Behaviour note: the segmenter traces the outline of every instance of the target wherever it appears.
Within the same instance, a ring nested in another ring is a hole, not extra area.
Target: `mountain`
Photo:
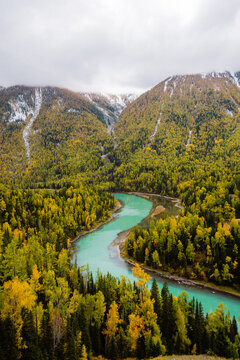
[[[1,180],[5,182],[11,180],[42,186],[77,177],[89,181],[110,184],[112,189],[157,191],[168,194],[176,194],[178,184],[189,179],[203,168],[208,175],[219,168],[230,173],[238,163],[240,103],[240,72],[235,73],[225,72],[213,72],[206,74],[184,75],[171,76],[137,98],[133,95],[113,95],[90,93],[79,93],[52,87],[37,88],[20,86],[0,89],[0,117],[1,143],[0,164],[2,169]]]
[[[75,93],[68,90],[51,87],[38,88],[21,86],[15,86],[8,88],[1,88],[0,95],[0,129],[2,134],[1,143],[0,163],[2,170],[0,179],[7,181],[13,177],[17,181],[22,178],[35,183],[51,180],[55,181],[61,178],[96,170],[104,163],[104,155],[116,146],[116,140],[113,131],[113,126],[117,121],[122,110],[134,99],[134,95],[108,95],[81,93]]]
[[[106,123],[108,132],[111,133],[113,126],[117,121],[125,107],[128,105],[138,97],[135,94],[121,95],[99,94],[97,93],[82,93],[83,96],[89,100],[96,106],[99,111],[103,113],[104,119]]]
[[[239,101],[240,73],[232,74],[228,72],[222,73],[213,72],[208,74],[188,75],[180,76],[178,75],[170,77],[156,86],[151,90],[139,97],[137,101],[127,108],[116,127],[116,134],[120,141],[138,136],[136,133],[131,131],[131,126],[134,126],[137,132],[146,131],[146,142],[153,143],[155,140],[156,134],[161,128],[167,116],[168,123],[172,118],[174,113],[181,109],[181,114],[178,114],[182,119],[181,125],[185,126],[186,130],[185,138],[188,138],[189,132],[194,126],[195,121],[200,111],[207,113],[204,107],[211,102],[216,102],[215,110],[219,113],[223,110],[232,117],[239,113]]]
[[[112,154],[111,160],[114,162],[116,170],[114,176],[118,188],[152,191],[171,194],[176,193],[178,184],[193,177],[196,172],[204,168],[208,175],[217,167],[230,172],[235,165],[239,164],[240,128],[240,72],[232,74],[228,72],[220,73],[213,72],[208,74],[184,75],[178,75],[170,77],[142,95],[125,109],[115,127],[115,133],[119,145]]]

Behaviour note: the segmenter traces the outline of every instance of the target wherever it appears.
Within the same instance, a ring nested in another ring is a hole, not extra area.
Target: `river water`
[[[75,245],[75,251],[73,260],[80,266],[88,264],[94,276],[98,270],[105,274],[108,272],[115,276],[120,277],[122,274],[132,280],[134,279],[132,275],[131,268],[120,256],[118,246],[110,247],[110,245],[116,238],[119,233],[132,227],[141,222],[149,213],[152,207],[152,202],[137,196],[124,194],[114,194],[116,198],[122,202],[125,206],[115,216],[114,220],[106,224],[96,231],[80,238]],[[187,291],[189,295],[189,300],[193,297],[202,303],[204,311],[208,313],[215,310],[217,306],[220,302],[227,306],[227,310],[229,311],[231,316],[235,315],[237,320],[240,313],[240,300],[232,296],[219,293],[206,289],[198,288],[186,285],[178,284],[176,281],[167,281],[171,293],[177,297],[183,290]],[[165,217],[171,215],[177,216],[177,210],[171,200],[163,199],[163,205],[166,209],[161,216]],[[160,289],[166,280],[156,277]]]

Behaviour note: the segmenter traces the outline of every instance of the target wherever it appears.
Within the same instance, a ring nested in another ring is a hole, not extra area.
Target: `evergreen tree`
[[[16,360],[18,357],[18,352],[16,340],[16,332],[14,327],[12,321],[8,318],[2,321],[0,316],[0,358],[3,360]]]
[[[231,342],[234,342],[235,340],[236,335],[237,337],[238,331],[237,324],[235,316],[233,316],[233,318],[231,322],[230,329],[230,335],[229,335]]]
[[[169,295],[169,290],[167,284],[168,283],[164,283],[161,293],[162,303],[161,317],[160,324],[160,328],[163,336],[163,340],[167,347],[168,352],[172,352],[174,348],[174,342],[173,338],[175,334],[176,330],[175,317],[175,313],[173,305],[173,300],[172,295]]]
[[[22,331],[22,335],[23,341],[25,345],[23,349],[22,350],[22,357],[27,360],[35,360],[33,359],[40,360],[42,357],[42,353],[40,348],[38,344],[38,338],[35,327],[34,325],[32,312],[29,311],[24,309],[22,312],[23,324]]]
[[[41,328],[41,334],[40,341],[39,345],[42,351],[44,359],[49,360],[53,359],[53,346],[52,331],[50,323],[50,320],[49,311],[46,311],[43,317]]]
[[[161,304],[160,291],[159,286],[158,286],[155,278],[153,278],[153,281],[151,291],[151,297],[154,301],[154,311],[157,315],[157,323],[160,324],[161,308]]]

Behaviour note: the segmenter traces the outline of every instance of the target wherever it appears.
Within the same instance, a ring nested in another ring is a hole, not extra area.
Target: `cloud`
[[[36,85],[55,85],[81,91],[121,92],[146,90],[170,75],[178,73],[191,73],[216,70],[239,71],[240,46],[239,42],[240,24],[240,0],[150,0],[146,1],[138,0],[47,0],[9,0],[1,3],[0,24],[0,84],[6,86],[17,84]]]

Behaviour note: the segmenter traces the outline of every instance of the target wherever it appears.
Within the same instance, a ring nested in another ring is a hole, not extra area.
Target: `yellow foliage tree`
[[[33,291],[32,287],[25,281],[24,282],[20,282],[17,277],[12,280],[8,281],[4,283],[3,305],[3,309],[1,315],[2,319],[6,319],[8,316],[13,322],[14,326],[16,330],[16,334],[17,342],[18,349],[24,348],[27,346],[22,342],[21,331],[23,324],[21,313],[23,308],[27,309],[31,311],[35,305],[36,299],[36,295]]]
[[[143,289],[148,281],[151,279],[150,275],[145,272],[141,268],[138,264],[135,264],[134,268],[132,269],[133,275],[134,276],[138,279],[137,284],[137,286],[141,289]]]
[[[88,358],[86,348],[84,344],[83,343],[82,350],[82,355],[80,359],[81,360],[87,360]]]
[[[103,331],[103,334],[107,335],[107,336],[109,340],[115,337],[116,334],[118,330],[118,325],[123,321],[119,319],[119,317],[118,306],[115,301],[111,304],[107,317],[106,325],[107,327],[108,328]]]
[[[132,343],[131,348],[133,349],[131,350],[136,350],[137,342],[137,341],[141,335],[144,330],[144,325],[143,320],[139,315],[131,314],[129,317],[129,333]]]
[[[37,292],[41,290],[41,284],[39,283],[39,279],[41,275],[41,272],[38,271],[37,266],[38,265],[34,265],[32,269],[32,273],[30,281],[31,287],[32,285],[33,290]]]

